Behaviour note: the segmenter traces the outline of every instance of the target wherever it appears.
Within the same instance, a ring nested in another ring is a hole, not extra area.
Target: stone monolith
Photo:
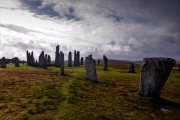
[[[60,51],[60,74],[63,75],[64,75],[64,55],[62,51]]]
[[[130,63],[128,69],[130,70],[127,72],[131,73],[135,73],[134,64],[132,63]]]
[[[174,59],[170,58],[144,58],[143,61],[141,68],[141,72],[139,88],[139,95],[144,96],[156,98],[159,98],[160,96],[161,90],[164,85],[170,74],[172,69],[176,62]]]
[[[89,55],[89,56],[85,58],[85,66],[86,74],[86,78],[97,81],[96,67],[95,61],[92,57],[92,55]]]
[[[103,56],[104,64],[104,70],[107,70],[108,59],[107,58],[104,54]]]
[[[1,68],[6,68],[6,61],[5,57],[2,57],[1,62]]]
[[[72,55],[71,50],[68,55],[68,67],[72,67]]]

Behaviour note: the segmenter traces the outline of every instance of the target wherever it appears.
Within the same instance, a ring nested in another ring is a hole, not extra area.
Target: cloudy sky
[[[141,60],[146,57],[170,57],[180,61],[180,0],[0,0],[0,57],[11,58],[17,56],[21,59],[26,59],[26,50],[34,51],[34,57],[37,59],[42,50],[54,59],[56,46],[60,44],[60,50],[65,53],[65,59],[67,59],[69,51],[79,50],[82,57],[92,54],[94,58],[102,58],[103,54],[112,59]]]

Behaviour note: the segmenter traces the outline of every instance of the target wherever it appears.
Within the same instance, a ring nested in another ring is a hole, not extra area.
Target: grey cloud
[[[17,26],[12,24],[1,24],[0,22],[0,27],[7,28],[7,29],[15,31],[15,32],[27,34],[31,32],[39,33],[38,32],[38,31],[33,30],[25,28],[21,26]]]

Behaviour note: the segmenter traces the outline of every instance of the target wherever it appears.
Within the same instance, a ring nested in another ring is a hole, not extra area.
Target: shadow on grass
[[[162,98],[155,99],[151,98],[150,101],[152,103],[165,106],[175,106],[180,108],[180,104],[176,102],[172,101]]]

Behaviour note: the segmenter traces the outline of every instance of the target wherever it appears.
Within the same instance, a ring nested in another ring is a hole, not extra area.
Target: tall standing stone
[[[30,57],[30,65],[33,66],[34,66],[34,59],[33,52],[32,50]]]
[[[86,78],[97,81],[96,67],[95,61],[92,57],[92,55],[89,55],[89,56],[85,58],[85,64],[86,74]]]
[[[129,71],[127,72],[131,73],[135,73],[134,65],[135,64],[131,63],[129,65],[129,69],[128,67]]]
[[[15,67],[19,67],[19,60],[16,56],[14,59]]]
[[[30,51],[28,54],[28,65],[30,65]]]
[[[74,50],[74,66],[78,66],[76,65],[77,61],[76,63],[77,58],[76,54],[76,50]]]
[[[39,57],[39,67],[44,67],[44,51],[42,51]]]
[[[47,69],[47,53],[44,57],[44,69]]]
[[[107,66],[108,60],[106,56],[104,55],[103,54],[104,66],[104,70],[107,70]]]
[[[76,56],[76,65],[79,66],[80,66],[80,53],[81,52],[77,51]]]
[[[29,53],[30,52],[26,51],[27,60],[27,64],[29,64]]]
[[[62,51],[60,51],[60,74],[63,75],[64,75],[64,55]]]
[[[60,62],[59,55],[59,45],[56,46],[55,59],[55,66],[58,67],[60,66],[59,60]]]
[[[70,50],[68,57],[68,67],[72,67],[72,54]]]
[[[51,58],[49,54],[48,57],[48,63],[51,63]]]
[[[100,64],[100,60],[98,60],[98,66]]]
[[[81,65],[83,65],[84,59],[85,58],[81,57]]]
[[[6,61],[5,57],[2,57],[1,62],[1,68],[6,68]]]
[[[160,92],[165,83],[168,78],[170,74],[172,69],[176,62],[174,59],[170,58],[144,58],[143,61],[141,68],[141,74],[139,88],[139,94],[142,96],[146,96],[155,98],[159,98],[160,94]]]

